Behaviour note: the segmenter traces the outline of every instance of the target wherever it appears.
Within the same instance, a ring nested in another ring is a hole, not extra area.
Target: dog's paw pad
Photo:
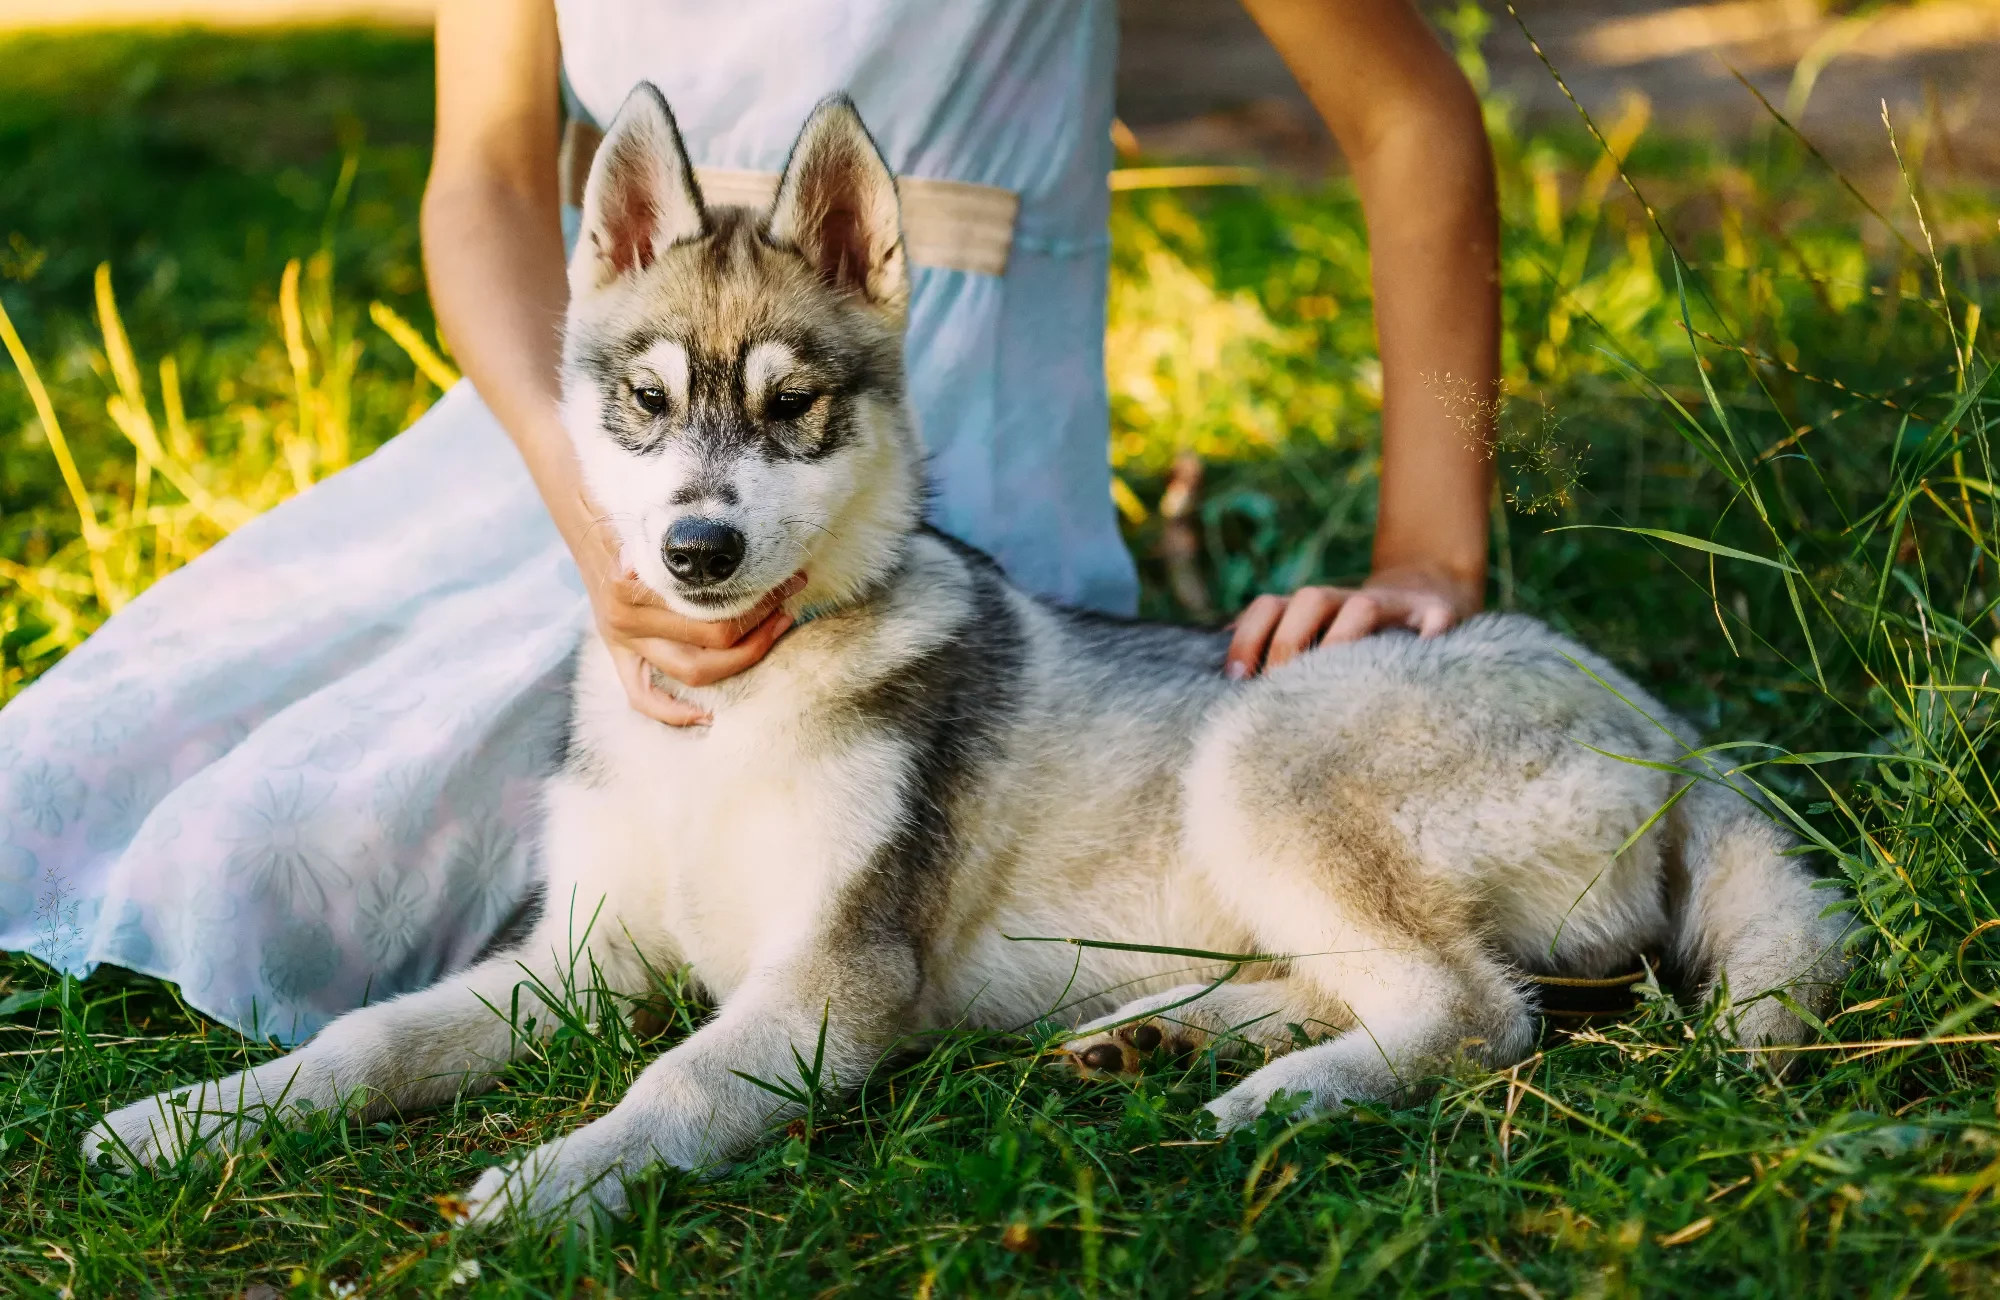
[[[1135,1073],[1139,1063],[1122,1044],[1106,1041],[1079,1049],[1072,1049],[1072,1056],[1082,1070],[1093,1073]]]
[[[1100,1077],[1108,1075],[1132,1075],[1140,1072],[1146,1060],[1164,1049],[1178,1055],[1189,1050],[1190,1044],[1171,1036],[1155,1021],[1143,1021],[1067,1043],[1065,1048],[1079,1073],[1087,1077]]]

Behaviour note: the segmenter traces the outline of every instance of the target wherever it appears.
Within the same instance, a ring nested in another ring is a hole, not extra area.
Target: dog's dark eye
[[[765,414],[768,419],[779,421],[788,421],[798,419],[810,410],[815,400],[815,394],[793,390],[783,390],[771,397],[765,405]]]
[[[647,414],[658,415],[665,411],[668,401],[665,390],[654,386],[638,386],[633,389],[634,400]]]

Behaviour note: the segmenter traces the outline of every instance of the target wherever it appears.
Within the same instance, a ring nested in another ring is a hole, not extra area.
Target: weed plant
[[[255,1282],[290,1294],[1175,1295],[1991,1295],[2000,1284],[1996,815],[1993,399],[1981,318],[1996,218],[1990,192],[1930,184],[1921,135],[1897,123],[1902,183],[1894,207],[1861,201],[1779,123],[1746,150],[1655,132],[1637,100],[1591,129],[1526,131],[1491,106],[1505,217],[1506,388],[1484,395],[1435,379],[1468,418],[1497,411],[1501,430],[1491,601],[1544,617],[1599,647],[1702,726],[1728,761],[1759,782],[1855,901],[1855,966],[1839,1006],[1788,1075],[1731,1045],[1717,1014],[1651,979],[1629,1017],[1558,1035],[1513,1071],[1448,1077],[1423,1100],[1309,1121],[1270,1115],[1255,1132],[1219,1142],[1197,1117],[1231,1070],[1207,1057],[1127,1083],[1079,1081],[1042,1052],[1055,1034],[929,1036],[709,1180],[651,1176],[631,1221],[557,1237],[453,1233],[437,1205],[487,1167],[605,1111],[649,1058],[700,1020],[698,996],[674,990],[664,1037],[644,1043],[584,989],[555,1035],[490,1093],[393,1126],[325,1116],[221,1162],[132,1177],[80,1167],[76,1140],[104,1106],[271,1055],[185,1009],[169,986],[116,972],[63,981],[26,956],[0,969],[0,1286],[19,1295],[231,1294]],[[113,50],[45,40],[29,90],[71,110],[34,119],[11,86],[0,98],[1,235],[20,374],[40,374],[48,410],[0,382],[0,694],[17,690],[146,583],[254,513],[387,438],[434,394],[416,285],[400,285],[421,166],[389,167],[353,126],[314,163],[247,161],[167,110],[261,94],[254,74],[212,87],[199,69],[271,69],[308,106],[357,81],[371,106],[419,102],[428,89],[419,40],[326,36],[133,38]],[[1185,617],[1164,570],[1159,502],[1176,458],[1193,452],[1208,469],[1196,509],[1202,597],[1226,612],[1260,591],[1362,575],[1372,521],[1378,396],[1363,229],[1351,186],[1125,195],[1115,207],[1111,355],[1119,497],[1154,615]],[[115,161],[142,175],[165,140],[195,183],[227,171],[243,215],[136,201],[73,231],[59,214],[118,198],[37,160],[110,146],[127,119],[153,133]],[[247,237],[254,280],[157,271],[175,247],[230,250]],[[1470,9],[1452,18],[1475,74],[1480,21]],[[129,345],[114,308],[120,283],[136,291]],[[48,925],[66,924],[61,890],[39,880]],[[259,184],[311,201],[272,206]]]

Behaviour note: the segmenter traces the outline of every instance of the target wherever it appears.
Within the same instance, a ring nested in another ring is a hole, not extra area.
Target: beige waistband
[[[913,264],[997,276],[1005,274],[1019,205],[1018,193],[997,187],[930,178],[897,177],[906,253]],[[773,172],[701,167],[695,173],[706,202],[766,209],[772,203],[780,177]],[[562,202],[573,206],[580,203],[591,161],[603,136],[594,126],[572,119],[565,128],[561,158]]]

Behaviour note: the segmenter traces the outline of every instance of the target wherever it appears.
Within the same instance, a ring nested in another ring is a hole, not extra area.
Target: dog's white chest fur
[[[751,970],[808,941],[863,850],[880,840],[894,814],[895,755],[881,746],[811,743],[798,726],[797,695],[776,682],[708,727],[666,729],[630,710],[601,646],[586,643],[578,680],[578,733],[590,750],[590,780],[557,782],[549,790],[550,813],[566,825],[587,828],[588,843],[550,844],[548,907],[574,913],[576,926],[622,927],[649,961],[683,962],[715,998],[727,997]]]

